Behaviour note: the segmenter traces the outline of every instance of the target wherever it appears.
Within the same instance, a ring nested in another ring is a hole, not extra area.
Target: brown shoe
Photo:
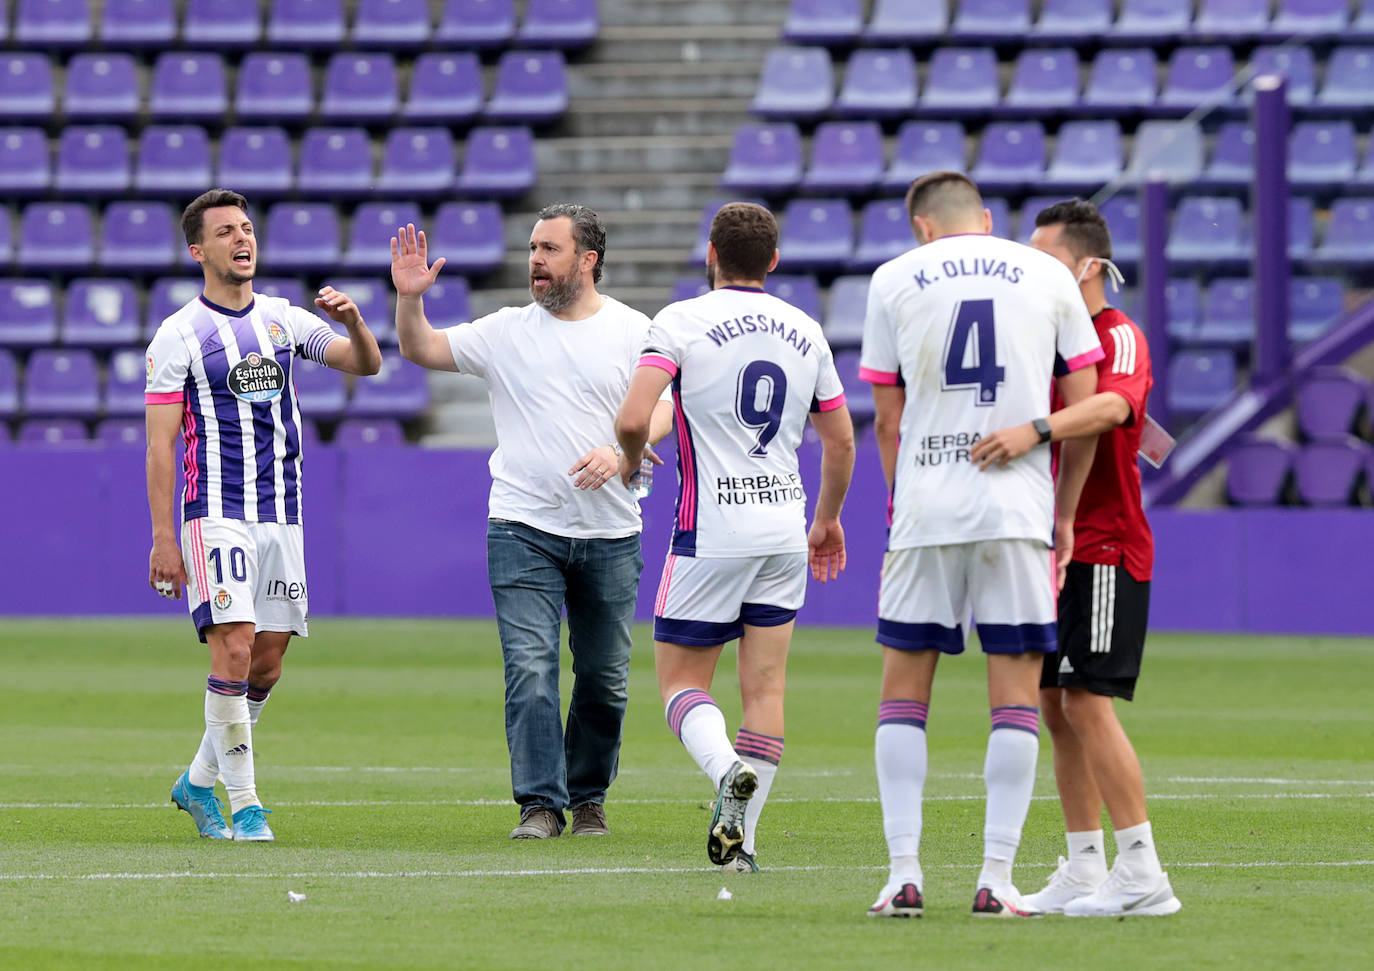
[[[523,812],[520,824],[509,833],[511,839],[544,839],[557,838],[561,831],[558,819],[553,811],[541,805],[537,805]]]
[[[610,835],[603,804],[594,803],[586,803],[573,809],[570,829],[571,835]]]

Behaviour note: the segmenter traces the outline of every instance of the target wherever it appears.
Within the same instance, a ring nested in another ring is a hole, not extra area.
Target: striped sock
[[[759,780],[758,788],[746,806],[743,851],[754,856],[757,825],[777,773],[784,746],[784,737],[766,735],[740,728],[735,739],[735,749],[742,761],[754,768]]]
[[[215,742],[219,772],[224,779],[232,813],[248,805],[260,805],[256,792],[249,716],[246,697],[247,681],[230,681],[212,676],[208,680],[205,701],[205,716],[207,732]]]
[[[893,699],[880,702],[878,725],[875,737],[875,757],[885,833],[890,857],[889,885],[911,882],[923,886],[923,875],[919,861],[919,846],[923,823],[922,810],[923,789],[928,769],[926,725],[929,703],[905,699]]]
[[[684,745],[691,756],[712,781],[713,786],[718,787],[726,774],[739,757],[730,744],[723,714],[707,692],[697,689],[684,689],[669,699],[665,713],[670,728]]]
[[[257,724],[262,710],[270,696],[271,688],[258,688],[249,683],[246,690],[246,694],[250,723],[254,728]]]
[[[988,742],[984,772],[987,795],[984,835],[984,864],[977,883],[981,887],[1010,883],[1012,869],[1032,795],[1038,751],[1038,709],[1033,706],[1008,705],[991,709],[992,730]]]
[[[191,785],[202,787],[213,787],[219,776],[217,745],[214,735],[207,726],[198,749],[188,770],[188,780]],[[207,692],[228,697],[242,695],[248,683],[219,678],[212,675],[207,678]]]

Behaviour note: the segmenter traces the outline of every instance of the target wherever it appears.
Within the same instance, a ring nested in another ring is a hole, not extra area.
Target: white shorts
[[[200,640],[205,642],[205,629],[212,624],[253,622],[256,631],[281,631],[307,636],[308,603],[301,524],[247,522],[235,519],[205,517],[191,520],[182,526],[182,551],[188,580],[187,601]]]
[[[670,554],[666,560],[656,602],[654,636],[656,641],[693,646],[716,646],[742,637],[744,624],[761,627],[780,626],[793,620],[805,597],[808,563],[807,553],[797,552],[754,557],[687,557]]]
[[[1041,541],[1018,539],[892,550],[885,555],[881,579],[877,643],[904,650],[939,650],[950,655],[964,652],[967,622],[972,614],[985,653],[1018,654],[1032,651],[1048,653],[1057,650],[1055,581],[1053,552]]]

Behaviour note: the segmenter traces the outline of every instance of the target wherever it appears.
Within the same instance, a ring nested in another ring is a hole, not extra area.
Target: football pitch
[[[201,840],[167,795],[200,739],[206,658],[185,621],[6,621],[0,636],[6,686],[0,706],[0,968],[20,968],[330,967],[445,968],[880,967],[1263,967],[1360,966],[1374,953],[1374,640],[1153,636],[1137,703],[1120,707],[1145,768],[1154,831],[1183,912],[1167,919],[978,921],[969,915],[981,851],[983,750],[989,726],[981,657],[944,659],[932,702],[924,843],[926,915],[922,921],[869,920],[863,913],[885,881],[886,859],[872,758],[880,658],[868,630],[804,629],[797,635],[789,668],[787,750],[757,837],[762,874],[722,876],[704,856],[710,788],[662,720],[647,628],[638,629],[621,773],[607,801],[612,836],[512,842],[499,649],[492,622],[319,620],[294,647],[256,733],[259,788],[278,842],[240,845]],[[1038,890],[1064,848],[1045,733],[1036,790],[1015,874],[1022,891]],[[727,652],[714,689],[733,731],[740,713],[732,652]]]

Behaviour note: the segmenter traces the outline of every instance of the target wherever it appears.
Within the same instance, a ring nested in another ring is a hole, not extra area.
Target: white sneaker
[[[1181,903],[1174,895],[1166,873],[1162,872],[1154,876],[1139,878],[1134,875],[1118,860],[1113,866],[1105,882],[1091,894],[1074,900],[1065,905],[1064,914],[1071,917],[1084,916],[1090,917],[1123,916],[1131,915],[1160,916],[1177,913],[1181,908]]]
[[[1043,916],[1041,911],[1029,905],[1013,885],[1009,883],[994,887],[980,886],[977,890],[972,910],[973,915],[977,917],[1006,918],[1031,917]]]
[[[1061,914],[1070,901],[1092,894],[1106,879],[1105,873],[1099,880],[1084,880],[1071,873],[1068,861],[1061,855],[1058,867],[1051,876],[1045,888],[1034,894],[1026,895],[1023,899],[1026,904],[1046,914]]]

